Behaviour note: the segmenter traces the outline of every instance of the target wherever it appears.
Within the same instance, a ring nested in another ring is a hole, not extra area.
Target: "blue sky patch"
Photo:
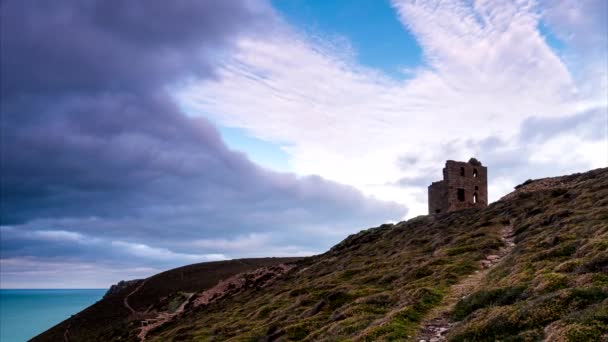
[[[417,67],[423,62],[421,49],[413,36],[400,22],[395,11],[387,0],[358,0],[355,7],[353,1],[345,0],[300,0],[280,1],[272,1],[274,6],[286,19],[289,23],[302,30],[331,35],[339,35],[347,38],[357,54],[356,59],[360,64],[381,70],[396,78],[403,78],[402,69]]]
[[[281,149],[279,145],[272,143],[253,137],[242,129],[223,126],[215,123],[225,143],[231,149],[243,152],[254,162],[262,166],[272,170],[285,172],[290,170],[287,153]]]
[[[539,23],[538,28],[539,31],[542,36],[551,49],[557,53],[558,55],[562,55],[565,51],[566,47],[565,43],[555,35],[549,27],[541,20]]]

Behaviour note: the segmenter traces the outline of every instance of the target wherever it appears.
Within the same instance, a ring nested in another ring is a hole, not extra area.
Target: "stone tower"
[[[469,208],[483,208],[487,206],[487,168],[483,166],[477,159],[472,158],[467,162],[463,162],[448,160],[443,169],[443,180],[432,183],[428,188],[428,198],[429,214],[433,214],[446,212]]]

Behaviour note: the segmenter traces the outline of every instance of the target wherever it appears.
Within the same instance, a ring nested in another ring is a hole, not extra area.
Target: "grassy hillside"
[[[184,310],[146,334],[146,341],[282,341],[293,340],[316,341],[341,341],[414,340],[436,334],[439,340],[466,341],[537,341],[589,341],[608,340],[608,169],[599,169],[581,174],[526,182],[510,195],[482,210],[474,209],[417,218],[394,225],[384,225],[350,236],[324,254],[298,261],[284,274],[259,273],[241,276],[239,281],[227,282],[213,287],[190,287],[191,297],[179,297]],[[139,341],[137,325],[132,321],[121,340]],[[152,300],[162,295],[149,287],[148,297]],[[162,281],[164,294],[178,292]],[[105,335],[105,340],[118,339],[117,335]],[[81,330],[91,323],[82,321]],[[213,291],[218,288],[229,291]]]
[[[273,265],[298,260],[298,258],[259,258],[255,259],[243,259],[203,263],[190,265],[163,272],[146,279],[146,283],[136,282],[113,295],[107,296],[93,305],[74,316],[32,339],[32,341],[105,341],[118,340],[129,335],[139,324],[142,315],[134,314],[124,305],[124,298],[138,288],[136,292],[129,296],[128,303],[134,310],[142,311],[153,305],[162,305],[164,301],[177,296],[181,293],[201,291],[214,285],[219,281],[235,274]],[[69,333],[65,334],[67,328]]]
[[[450,318],[455,323],[448,333],[449,340],[537,340],[550,335],[553,342],[560,339],[576,341],[605,339],[608,332],[608,168],[582,174],[528,183],[506,198],[482,210],[468,210],[434,216],[421,217],[397,224],[370,229],[349,237],[323,255],[304,261],[280,280],[262,291],[251,289],[231,298],[197,308],[152,333],[148,339],[158,341],[181,340],[309,340],[414,340],[421,323],[434,307],[440,306],[451,289],[476,271],[481,272],[481,261],[498,252],[503,245],[500,234],[506,226],[512,229],[516,246],[496,265],[491,267],[474,292],[456,304]]]

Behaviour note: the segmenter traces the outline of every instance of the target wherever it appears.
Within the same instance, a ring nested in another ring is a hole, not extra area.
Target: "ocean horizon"
[[[103,297],[107,289],[0,289],[0,342],[20,342],[27,341],[98,301]]]

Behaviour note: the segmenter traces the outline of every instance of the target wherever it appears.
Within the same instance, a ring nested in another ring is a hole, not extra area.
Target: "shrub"
[[[597,272],[608,272],[608,256],[608,255],[604,255],[606,254],[595,257],[579,266],[576,271],[580,273]]]
[[[286,328],[286,333],[287,337],[291,340],[301,340],[307,337],[309,332],[304,326],[303,324],[298,324],[300,325],[293,325]]]
[[[549,273],[543,275],[540,283],[536,290],[539,290],[543,292],[549,292],[557,290],[563,288],[567,287],[568,281],[568,277],[564,275],[557,273]]]
[[[576,242],[563,245],[559,245],[544,253],[540,253],[539,258],[540,260],[556,258],[565,257],[573,255],[576,251],[577,246]]]
[[[366,341],[376,341],[382,336],[387,336],[389,340],[402,340],[407,338],[408,334],[412,334],[416,330],[416,325],[429,310],[440,302],[443,297],[443,293],[435,289],[427,288],[421,288],[414,293],[414,297],[419,298],[414,304],[397,313],[389,323],[376,329],[366,337]]]
[[[457,320],[461,320],[476,310],[495,305],[507,305],[513,303],[519,299],[526,288],[525,286],[520,286],[516,287],[508,287],[490,290],[480,291],[474,293],[458,302],[455,307],[452,313],[452,317]]]
[[[331,293],[327,295],[326,300],[328,302],[329,306],[331,309],[335,309],[340,307],[352,299],[352,296],[342,291],[337,291]]]
[[[594,305],[581,312],[577,312],[572,314],[563,321],[567,324],[567,330],[566,335],[570,341],[581,341],[585,340],[589,341],[594,340],[599,340],[599,337],[603,334],[608,333],[608,303],[599,303],[601,304]]]
[[[450,256],[454,256],[462,254],[469,252],[477,251],[479,247],[478,246],[470,245],[464,245],[466,246],[462,246],[450,248],[446,249],[446,254]]]

